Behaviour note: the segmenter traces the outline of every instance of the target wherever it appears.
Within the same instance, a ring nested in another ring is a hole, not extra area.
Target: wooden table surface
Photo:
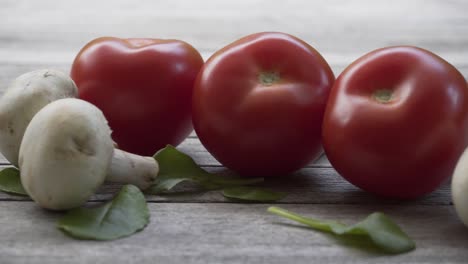
[[[78,241],[68,238],[55,228],[55,222],[62,214],[47,212],[28,199],[0,193],[0,263],[252,263],[468,263],[468,231],[456,217],[451,201],[449,183],[445,184],[435,192],[421,199],[407,202],[380,199],[361,191],[345,181],[333,170],[325,157],[321,158],[284,180],[267,181],[267,185],[275,189],[285,191],[290,194],[278,204],[283,207],[307,215],[325,219],[337,219],[351,224],[376,210],[385,212],[404,228],[417,244],[417,249],[407,254],[391,256],[361,250],[331,236],[297,226],[265,211],[269,204],[240,204],[227,201],[216,192],[181,196],[147,196],[151,215],[151,222],[144,231],[127,238],[109,242]],[[204,1],[163,0],[115,1],[0,0],[0,92],[4,90],[15,77],[28,71],[41,68],[52,68],[69,71],[72,60],[80,48],[91,39],[101,36],[173,38],[185,40],[199,49],[205,59],[217,49],[247,34],[262,31],[282,31],[298,36],[319,50],[328,61],[337,75],[351,62],[371,50],[389,45],[408,44],[429,49],[452,63],[467,77],[468,71],[468,0],[422,0],[408,1],[340,0],[318,1],[303,0],[277,1],[268,0]],[[193,133],[178,148],[192,156],[198,164],[211,171],[222,171],[229,174],[202,146]],[[106,185],[90,200],[101,201],[109,199],[120,186]],[[0,163],[2,167],[8,166],[8,162],[2,157]]]

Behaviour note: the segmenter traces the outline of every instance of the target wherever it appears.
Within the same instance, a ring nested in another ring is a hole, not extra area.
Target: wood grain
[[[288,204],[346,204],[355,206],[366,205],[370,205],[395,204],[408,207],[422,205],[451,205],[451,197],[450,186],[448,182],[444,184],[434,192],[416,200],[405,201],[376,197],[357,188],[339,176],[333,168],[305,168],[289,176],[281,178],[266,178],[264,183],[257,185],[274,190],[284,192],[288,195],[277,203]],[[205,191],[198,186],[191,184],[183,184],[175,189],[171,193],[159,195],[147,195],[148,202],[169,203],[233,203],[228,199],[224,198],[219,191]],[[97,194],[91,197],[89,201],[103,201],[111,199],[118,191],[122,185],[109,183],[104,185],[98,190]],[[0,201],[27,201],[31,199],[20,196],[12,195],[0,192]],[[204,167],[207,171],[218,173],[222,176],[233,176],[233,172],[221,167]]]
[[[392,45],[414,45],[431,50],[461,69],[464,75],[468,77],[468,17],[466,13],[468,2],[461,0],[444,1],[432,0],[418,0],[414,1],[396,0],[375,1],[371,0],[335,0],[324,3],[301,0],[288,1],[286,5],[281,1],[258,0],[254,1],[244,0],[232,2],[207,0],[194,2],[181,0],[174,1],[152,0],[138,1],[138,4],[124,0],[113,1],[111,5],[106,1],[77,0],[62,2],[47,0],[36,2],[24,0],[3,0],[0,4],[0,68],[8,67],[8,72],[0,71],[0,87],[4,87],[10,80],[19,74],[34,69],[45,67],[51,67],[68,70],[76,54],[83,45],[94,38],[106,35],[125,37],[146,37],[182,39],[194,45],[206,58],[216,50],[237,39],[250,33],[262,31],[282,31],[298,36],[317,48],[334,68],[335,74],[339,74],[344,67],[362,55],[374,49]]]
[[[320,3],[306,0],[279,1],[259,0],[254,1],[242,0],[232,2],[207,0],[194,2],[181,0],[172,1],[156,0],[147,0],[135,2],[123,0],[112,1],[112,5],[107,1],[78,0],[64,1],[43,0],[39,2],[23,0],[2,0],[0,12],[0,37],[3,46],[12,50],[28,50],[32,52],[43,50],[66,51],[77,49],[94,37],[105,35],[128,36],[149,36],[184,39],[203,51],[212,51],[248,33],[268,30],[283,31],[296,35],[310,42],[323,52],[344,53],[362,52],[378,47],[404,43],[417,45],[437,51],[456,52],[460,56],[460,47],[467,46],[468,37],[459,34],[468,31],[466,11],[468,2],[461,0],[444,1],[432,0],[417,0],[413,1],[397,0],[374,1],[370,0],[354,0],[350,1],[334,0]]]
[[[40,209],[31,202],[9,202],[0,204],[0,225],[2,229],[0,253],[2,263],[158,263],[331,263],[465,263],[468,258],[468,231],[455,217],[451,206],[419,206],[415,207],[366,205],[355,207],[344,205],[285,205],[283,208],[313,217],[340,220],[350,224],[360,220],[375,210],[383,211],[395,220],[416,241],[417,249],[407,254],[392,256],[383,255],[373,250],[361,250],[367,247],[361,242],[359,247],[352,247],[349,240],[328,235],[305,228],[266,212],[268,205],[260,204],[166,204],[149,204],[152,220],[145,230],[131,237],[110,242],[79,241],[68,238],[55,228],[55,223],[61,214],[48,212]]]
[[[345,246],[349,242],[296,226],[291,226],[289,222],[266,213],[266,204],[238,204],[224,198],[217,192],[194,192],[194,185],[184,185],[176,189],[184,194],[158,196],[147,195],[152,218],[146,230],[128,238],[106,243],[71,240],[55,229],[55,222],[60,215],[39,209],[29,198],[0,193],[0,263],[271,263],[467,263],[468,230],[462,226],[454,214],[448,181],[433,193],[417,200],[407,202],[377,198],[358,189],[341,178],[332,167],[324,156],[287,178],[266,180],[264,186],[289,193],[287,197],[278,203],[285,208],[323,219],[337,219],[352,223],[375,211],[384,211],[397,221],[417,242],[417,249],[411,253],[397,256],[386,256]],[[337,0],[321,1],[299,0],[239,0],[235,1],[143,0],[138,1],[118,0],[78,0],[56,1],[0,0],[0,96],[12,80],[23,73],[41,68],[52,68],[68,72],[74,57],[82,46],[92,39],[101,36],[170,38],[185,40],[198,49],[206,60],[216,50],[245,35],[261,31],[282,31],[298,36],[314,46],[324,57],[337,75],[354,60],[374,49],[392,45],[415,45],[432,51],[457,67],[464,76],[468,77],[468,1],[462,0],[381,0]],[[193,133],[178,148],[189,155],[206,170],[224,175],[233,175],[211,156]],[[94,202],[107,201],[118,191],[120,185],[106,184],[89,201]],[[0,154],[0,167],[7,167],[8,163]]]

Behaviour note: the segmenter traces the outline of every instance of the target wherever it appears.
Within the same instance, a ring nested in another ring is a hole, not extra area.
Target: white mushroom
[[[4,155],[7,160],[15,166],[18,166],[18,156],[20,145],[25,129],[35,114],[42,108],[49,103],[58,99],[77,96],[77,87],[71,78],[65,74],[59,71],[46,69],[29,72],[20,76],[12,82],[0,99],[0,152]]]
[[[452,198],[456,212],[461,221],[468,227],[468,147],[462,155],[459,160],[453,174],[451,186],[452,190]]]
[[[82,100],[69,98],[55,101],[47,105],[36,114],[25,131],[19,154],[19,166],[21,173],[21,181],[28,194],[40,205],[45,208],[57,210],[67,209],[79,206],[86,202],[89,198],[104,181],[108,173],[107,180],[134,184],[143,189],[152,185],[159,171],[158,163],[152,157],[143,157],[128,153],[114,148],[110,129],[102,112],[95,106]]]

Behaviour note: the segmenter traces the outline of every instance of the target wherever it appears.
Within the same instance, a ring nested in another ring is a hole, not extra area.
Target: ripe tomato
[[[414,198],[432,191],[451,175],[459,157],[468,144],[468,89],[465,80],[458,70],[441,58],[428,51],[416,47],[400,46],[376,50],[360,58],[345,69],[337,79],[332,89],[328,102],[324,120],[323,133],[324,149],[332,165],[345,179],[364,190],[379,195],[396,198]]]
[[[177,145],[192,131],[191,114],[191,104],[194,82],[197,74],[203,64],[203,60],[198,52],[191,46],[184,42],[176,40],[141,39],[124,39],[104,37],[92,41],[82,48],[72,64],[71,77],[76,82],[79,92],[79,97],[92,103],[101,109],[108,120],[113,132],[112,136],[121,149],[142,155],[151,155],[167,144]]]
[[[202,143],[217,160],[227,167],[243,175],[265,176],[286,174],[300,168],[317,156],[321,149],[321,126],[327,98],[335,77],[328,64],[315,49],[296,37],[281,33],[258,33],[243,38],[216,52],[205,64],[200,72],[196,82],[193,100],[193,119],[194,127]]]

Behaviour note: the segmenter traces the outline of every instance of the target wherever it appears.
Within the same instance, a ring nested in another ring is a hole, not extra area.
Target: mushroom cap
[[[462,155],[459,160],[454,171],[451,184],[452,192],[452,198],[456,212],[462,222],[468,227],[468,147]]]
[[[58,99],[72,97],[76,97],[78,93],[77,87],[71,78],[66,74],[56,70],[42,69],[23,74],[13,81],[0,99],[0,151],[10,163],[18,167],[18,155],[21,142],[25,129],[35,114],[42,108],[49,103]]]
[[[41,206],[48,209],[61,210],[77,207],[85,203],[88,199],[105,180],[107,170],[110,165],[114,148],[111,136],[111,131],[103,114],[96,106],[82,100],[69,98],[57,100],[45,106],[33,117],[24,134],[19,153],[19,166],[21,174],[21,181],[27,193]]]

